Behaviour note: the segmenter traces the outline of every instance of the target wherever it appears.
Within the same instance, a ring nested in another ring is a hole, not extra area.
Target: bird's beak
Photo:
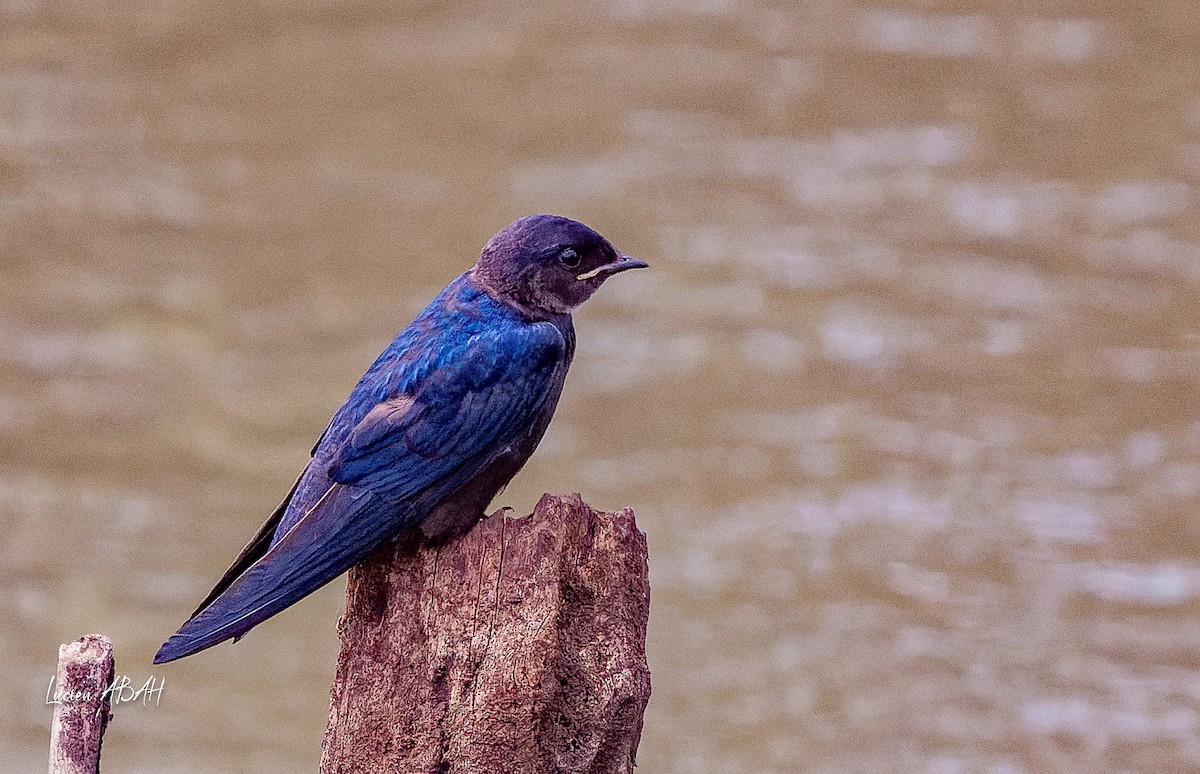
[[[631,269],[644,268],[648,268],[649,264],[641,260],[630,257],[619,253],[617,261],[602,265],[577,276],[577,280],[585,280],[597,277],[606,278],[614,274]]]

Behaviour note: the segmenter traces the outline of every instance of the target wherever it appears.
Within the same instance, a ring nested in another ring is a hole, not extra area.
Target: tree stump
[[[565,772],[584,774],[631,772],[651,685],[644,651],[649,599],[646,541],[629,509],[614,514],[594,511],[576,495],[561,497],[546,494],[529,517],[516,520],[498,511],[465,534],[440,546],[422,546],[414,534],[382,550],[350,571],[345,614],[339,622],[340,649],[321,766],[323,774],[391,772],[475,774]]]
[[[48,700],[55,702],[51,730],[48,774],[98,774],[102,738],[111,715],[108,689],[113,679],[114,662],[112,642],[105,635],[89,634],[77,641],[61,645],[53,692]]]

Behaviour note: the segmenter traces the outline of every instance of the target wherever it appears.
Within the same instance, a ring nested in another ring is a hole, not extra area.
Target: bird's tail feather
[[[187,656],[231,638],[239,638],[254,626],[281,611],[338,576],[362,559],[397,529],[406,514],[399,512],[390,519],[371,512],[389,506],[366,489],[336,484],[316,507],[204,609],[188,621],[161,646],[153,661],[158,664]],[[334,542],[326,539],[331,533],[339,536]]]

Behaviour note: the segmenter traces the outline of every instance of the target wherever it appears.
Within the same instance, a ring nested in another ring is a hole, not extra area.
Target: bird
[[[534,214],[515,220],[486,242],[476,263],[439,293],[374,361],[329,422],[290,491],[187,621],[157,650],[155,665],[179,659],[243,634],[326,584],[400,534],[419,528],[424,540],[436,543],[466,531],[483,517],[485,509],[531,456],[552,419],[576,345],[572,313],[612,275],[649,264],[619,252],[603,236],[584,224],[560,215]]]

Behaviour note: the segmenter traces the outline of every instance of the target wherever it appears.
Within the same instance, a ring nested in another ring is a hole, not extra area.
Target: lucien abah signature
[[[118,674],[113,681],[98,697],[92,691],[56,691],[56,677],[51,677],[46,694],[46,705],[88,703],[98,698],[102,700],[108,698],[112,706],[140,702],[146,707],[153,703],[156,707],[160,703],[165,686],[165,678],[150,676],[140,687],[136,687],[133,681],[127,676]]]

